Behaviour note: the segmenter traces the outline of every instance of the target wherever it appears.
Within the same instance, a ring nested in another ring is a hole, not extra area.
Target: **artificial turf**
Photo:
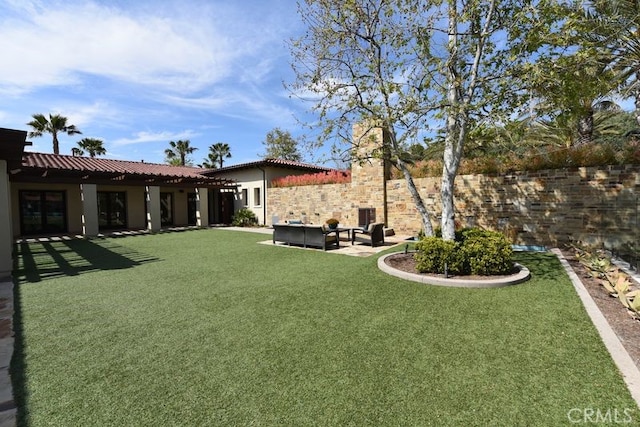
[[[570,425],[587,410],[624,412],[640,423],[640,413],[557,259],[548,254],[520,253],[517,260],[531,269],[532,279],[524,284],[498,289],[469,290],[428,286],[391,277],[376,269],[376,256],[364,258],[257,244],[269,235],[212,229],[147,236],[19,244],[15,269],[16,345],[11,370],[20,426],[303,425],[346,425],[523,426]]]

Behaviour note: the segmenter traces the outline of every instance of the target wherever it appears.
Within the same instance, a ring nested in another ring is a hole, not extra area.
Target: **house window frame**
[[[242,198],[243,207],[249,207],[249,193],[247,188],[243,188],[241,191],[241,200]]]
[[[254,207],[258,207],[262,206],[261,187],[254,187],[253,192],[253,199]]]

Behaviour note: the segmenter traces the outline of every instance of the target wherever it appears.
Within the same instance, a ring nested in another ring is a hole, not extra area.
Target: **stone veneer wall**
[[[640,166],[609,166],[611,167],[540,171],[533,173],[518,173],[501,176],[467,175],[457,177],[455,191],[457,220],[464,226],[476,225],[505,232],[517,243],[555,245],[574,240],[613,245],[640,241]],[[352,183],[284,188],[269,188],[268,193],[269,216],[278,215],[281,220],[305,217],[309,222],[322,223],[330,217],[336,217],[345,225],[357,225],[357,208],[376,207],[378,221],[382,221],[384,209],[382,175],[382,165],[372,164],[354,174]],[[415,235],[421,228],[421,222],[403,179],[387,181],[387,225],[398,234]],[[435,227],[439,226],[440,202],[440,178],[422,178],[414,180],[429,210],[436,216],[432,220]]]
[[[312,185],[295,187],[269,188],[267,193],[268,203],[267,201],[268,211],[267,218],[277,217],[280,223],[290,220],[300,220],[315,224],[322,224],[328,219],[333,217],[345,224],[355,225],[357,221],[357,208],[355,208],[356,215],[354,220],[351,208],[356,205],[352,201],[353,195],[351,184],[328,184],[326,185]]]

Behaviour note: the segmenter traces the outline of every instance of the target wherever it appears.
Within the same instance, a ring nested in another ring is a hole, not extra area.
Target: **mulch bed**
[[[582,265],[575,257],[573,252],[568,250],[562,250],[563,255],[575,272],[608,322],[635,363],[640,369],[640,321],[632,318],[628,311],[617,298],[611,297],[597,279],[589,276],[587,268]]]
[[[576,260],[573,252],[569,250],[562,250],[563,255],[569,263],[600,310],[603,314],[636,365],[640,368],[640,321],[633,319],[627,309],[622,305],[618,299],[610,296],[598,281],[598,280],[589,276],[586,267]],[[416,274],[420,274],[415,268],[415,261],[412,253],[397,253],[386,258],[385,262],[392,267],[402,271]],[[474,276],[463,276],[466,278],[474,279]]]

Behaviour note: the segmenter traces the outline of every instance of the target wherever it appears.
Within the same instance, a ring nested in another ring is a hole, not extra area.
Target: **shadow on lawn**
[[[99,270],[107,270],[131,268],[144,263],[157,261],[158,258],[148,256],[119,245],[112,239],[72,239],[74,240],[51,241],[32,243],[23,242],[15,244],[14,269],[14,277],[17,283],[28,282],[39,282],[45,279],[63,276],[74,276],[87,272]]]
[[[45,241],[34,243],[21,242],[14,245],[14,293],[13,297],[14,315],[13,327],[14,337],[14,347],[10,368],[15,406],[17,410],[17,426],[29,426],[28,401],[28,391],[26,387],[26,367],[24,348],[20,287],[19,283],[38,282],[55,277],[68,276],[74,276],[92,271],[122,269],[132,268],[147,262],[153,262],[160,259],[145,255],[118,244],[112,239],[74,239],[70,240]]]
[[[514,252],[514,261],[527,267],[531,272],[531,274],[542,279],[556,279],[558,272],[558,266],[559,262],[554,254],[547,252]]]

